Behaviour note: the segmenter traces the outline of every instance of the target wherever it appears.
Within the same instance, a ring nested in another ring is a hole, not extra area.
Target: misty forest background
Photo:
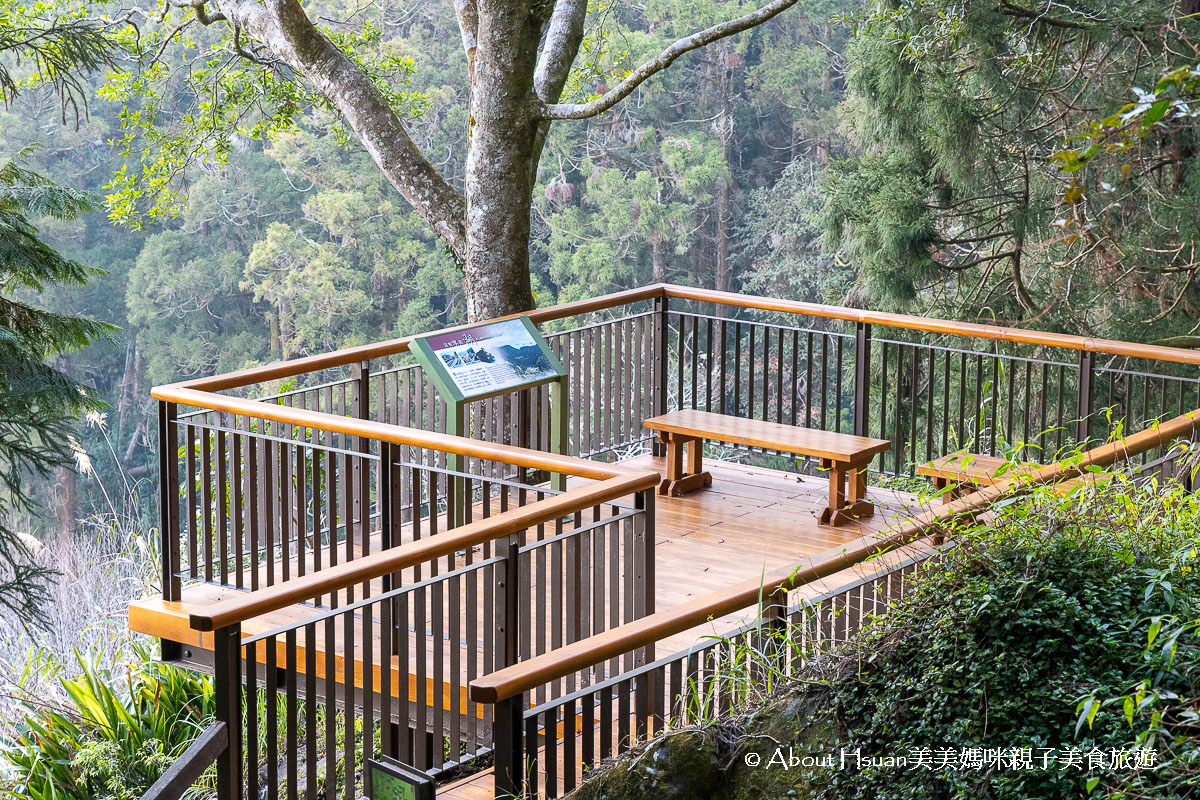
[[[1190,336],[1197,318],[1195,136],[1185,100],[1196,91],[1195,21],[1189,3],[1084,2],[1065,16],[1030,12],[1019,3],[808,0],[760,27],[690,54],[599,119],[553,125],[538,175],[531,254],[537,303],[545,305],[658,281],[1146,341]],[[48,87],[23,92],[0,115],[0,152],[26,154],[21,162],[62,185],[92,192],[108,207],[71,222],[42,220],[43,239],[69,258],[106,271],[83,288],[52,288],[37,301],[51,310],[88,316],[120,327],[112,339],[60,358],[57,365],[108,403],[108,411],[77,423],[77,461],[27,485],[45,511],[22,522],[36,539],[88,537],[124,518],[145,534],[153,527],[154,411],[148,389],[157,384],[434,329],[465,320],[461,268],[327,111],[308,108],[291,131],[263,140],[234,135],[224,164],[195,157],[174,183],[182,199],[165,214],[137,214],[148,162],[138,160],[138,116],[152,109],[137,96],[138,63],[118,60],[118,70],[91,74],[78,120]],[[396,81],[406,80],[413,137],[438,168],[458,184],[467,127],[466,61],[450,2],[319,2],[309,15],[363,32],[363,45],[394,57]],[[567,94],[587,98],[677,37],[753,8],[740,0],[655,0],[618,6],[599,0],[591,10],[583,59]],[[157,127],[168,130],[198,106],[183,77],[163,83],[152,107]],[[203,47],[206,30],[165,47],[165,64]],[[1151,92],[1173,74],[1172,104],[1161,113]]]

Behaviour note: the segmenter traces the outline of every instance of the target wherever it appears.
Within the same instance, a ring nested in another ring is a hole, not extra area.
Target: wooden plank
[[[783,424],[723,415],[692,409],[683,409],[648,419],[643,424],[649,429],[773,450],[778,450],[846,463],[861,461],[891,449],[890,441],[797,427]]]

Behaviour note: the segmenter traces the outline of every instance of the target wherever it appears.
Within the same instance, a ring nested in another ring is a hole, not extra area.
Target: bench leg
[[[686,492],[712,485],[711,474],[702,470],[703,439],[688,437],[669,432],[660,432],[660,438],[666,443],[667,455],[667,475],[657,488],[660,495],[678,496]],[[685,444],[686,446],[686,471],[685,468]]]
[[[819,519],[820,524],[836,527],[856,520],[869,518],[874,515],[874,504],[867,499],[866,486],[866,465],[849,466],[835,462],[823,462],[823,466],[828,465],[829,473],[829,494],[827,506],[823,509]],[[849,490],[847,499],[847,482]]]

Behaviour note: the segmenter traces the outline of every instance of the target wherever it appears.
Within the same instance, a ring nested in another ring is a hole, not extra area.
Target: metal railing
[[[1143,454],[1167,450],[1169,460],[1185,463],[1187,474],[1171,473],[1190,487],[1196,469],[1194,447],[1200,433],[1200,408],[1139,432],[1077,454],[1028,475],[1013,477],[800,562],[795,567],[710,593],[577,643],[552,654],[518,663],[471,682],[471,698],[494,705],[495,797],[558,797],[570,792],[598,760],[619,755],[672,725],[727,710],[742,691],[748,651],[759,661],[748,666],[786,680],[813,657],[846,640],[903,595],[908,578],[918,564],[937,552],[927,544],[914,550],[899,549],[925,537],[937,543],[945,527],[957,518],[982,514],[994,502],[1041,486],[1084,478],[1094,470],[1127,463],[1136,475],[1159,477],[1166,463],[1137,464]],[[612,676],[594,685],[533,706],[529,693],[543,683],[633,651],[645,650],[668,637],[703,625],[706,621],[754,608],[758,619],[723,636],[711,637],[676,654]],[[819,581],[848,568],[869,563],[866,573],[831,592],[804,597]]]
[[[653,475],[609,463],[659,447],[641,425],[647,417],[686,407],[890,439],[894,447],[875,462],[876,472],[907,476],[920,461],[961,447],[990,454],[1018,450],[1020,459],[1044,464],[1091,441],[1171,417],[1200,402],[1200,352],[888,314],[659,285],[531,312],[569,373],[568,455],[549,454],[548,391],[528,390],[470,404],[464,436],[447,436],[447,409],[401,339],[158,388],[164,601],[184,600],[189,585],[207,583],[240,590],[191,619],[213,657],[229,742],[218,764],[224,800],[256,782],[273,796],[355,796],[361,759],[382,751],[439,775],[493,749],[499,731],[530,733],[526,711],[575,695],[582,720],[584,691],[608,684],[620,709],[619,676],[644,668],[656,639],[596,659],[568,659],[578,642],[602,640],[654,613]],[[530,685],[521,710],[468,697],[462,688],[501,667],[540,663],[553,651],[571,668]],[[1164,439],[1138,452],[1143,467],[1170,476],[1179,468]],[[776,453],[732,448],[720,453],[797,471],[813,466]],[[254,724],[277,735],[249,741],[242,721],[252,708],[263,709]],[[496,776],[515,785],[520,776],[506,749]],[[570,476],[575,487],[562,495],[546,488],[551,476]],[[322,753],[320,780],[299,753]],[[736,587],[744,609],[759,587]],[[179,657],[179,642],[164,641],[164,656]],[[671,665],[657,688],[671,687]]]

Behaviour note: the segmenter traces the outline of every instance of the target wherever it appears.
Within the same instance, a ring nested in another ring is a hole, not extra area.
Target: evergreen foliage
[[[84,194],[55,184],[11,160],[0,165],[0,376],[0,529],[0,606],[28,620],[39,619],[38,607],[48,590],[44,584],[45,570],[34,562],[26,542],[11,525],[14,513],[30,511],[32,501],[23,483],[31,476],[45,477],[53,466],[71,462],[73,441],[63,421],[103,406],[85,387],[48,362],[60,355],[74,351],[111,332],[112,327],[83,317],[49,311],[35,306],[30,295],[42,292],[50,285],[81,285],[98,272],[60,255],[40,240],[32,220],[44,217],[69,220],[93,208],[93,202]]]
[[[828,247],[842,247],[858,269],[876,304],[911,305],[952,317],[988,316],[1077,331],[1103,331],[1118,338],[1150,338],[1184,332],[1193,324],[1200,299],[1192,278],[1199,263],[1192,255],[1195,239],[1195,128],[1190,117],[1173,116],[1174,126],[1158,125],[1166,104],[1146,101],[1136,162],[1124,165],[1095,163],[1082,174],[1062,171],[1064,141],[1093,120],[1107,119],[1141,87],[1154,87],[1161,74],[1193,59],[1200,24],[1192,0],[1149,3],[1132,0],[1087,0],[1066,5],[983,0],[888,2],[853,18],[855,36],[846,53],[848,95],[842,114],[857,148],[828,172],[822,224]]]

